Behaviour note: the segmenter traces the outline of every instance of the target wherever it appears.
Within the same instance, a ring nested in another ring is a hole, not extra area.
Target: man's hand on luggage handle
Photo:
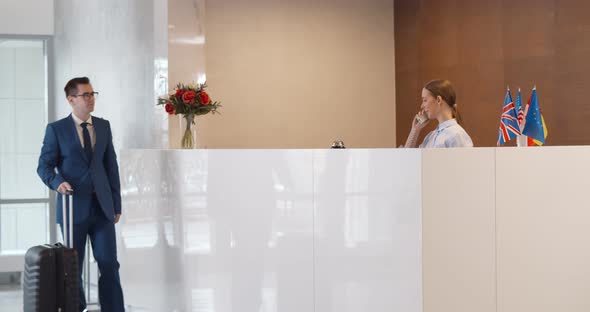
[[[57,190],[57,191],[62,194],[66,194],[67,191],[72,189],[71,185],[67,182],[62,182],[59,186]]]

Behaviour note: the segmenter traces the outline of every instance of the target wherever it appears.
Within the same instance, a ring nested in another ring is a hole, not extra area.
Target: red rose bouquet
[[[193,148],[194,144],[194,138],[190,127],[195,124],[194,117],[200,115],[211,113],[213,114],[218,113],[217,109],[222,106],[219,102],[211,100],[210,96],[205,92],[206,84],[192,85],[187,85],[179,83],[172,94],[158,99],[158,105],[164,105],[165,111],[171,115],[181,114],[186,120],[187,126],[183,137],[182,144],[182,148]]]
[[[168,114],[196,115],[203,115],[211,112],[213,114],[217,113],[217,109],[222,105],[218,102],[212,101],[209,95],[205,92],[206,84],[194,85],[190,85],[178,84],[173,93],[165,97],[159,98],[158,105],[164,105],[165,109]]]

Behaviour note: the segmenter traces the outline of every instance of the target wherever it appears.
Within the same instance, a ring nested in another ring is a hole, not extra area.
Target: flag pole
[[[528,141],[527,136],[520,134],[522,135],[518,135],[516,139],[517,143],[517,147],[527,147],[528,145]],[[521,122],[519,120],[520,131],[522,132],[524,128]],[[522,107],[522,105],[524,104],[520,103],[520,110],[524,110]],[[520,93],[521,89],[519,88],[518,89],[518,93],[520,99]],[[526,112],[525,115],[523,118],[526,118]]]

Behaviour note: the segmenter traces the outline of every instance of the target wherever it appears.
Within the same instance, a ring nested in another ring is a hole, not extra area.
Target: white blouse
[[[457,123],[456,119],[450,119],[438,125],[437,128],[430,132],[419,147],[422,148],[438,148],[461,147],[473,147],[473,143],[471,139],[464,129]]]

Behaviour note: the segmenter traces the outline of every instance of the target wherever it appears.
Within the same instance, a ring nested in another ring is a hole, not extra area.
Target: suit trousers
[[[117,260],[116,235],[115,226],[113,222],[107,219],[101,208],[96,195],[93,195],[91,213],[86,220],[78,224],[74,224],[73,230],[74,246],[78,253],[78,257],[80,269],[80,312],[86,308],[86,303],[82,281],[82,268],[85,252],[87,237],[89,237],[93,253],[100,272],[99,282],[99,299],[101,307],[101,311],[118,312],[124,312],[124,305],[123,294],[119,274],[119,264]],[[63,224],[60,224],[63,234]]]

